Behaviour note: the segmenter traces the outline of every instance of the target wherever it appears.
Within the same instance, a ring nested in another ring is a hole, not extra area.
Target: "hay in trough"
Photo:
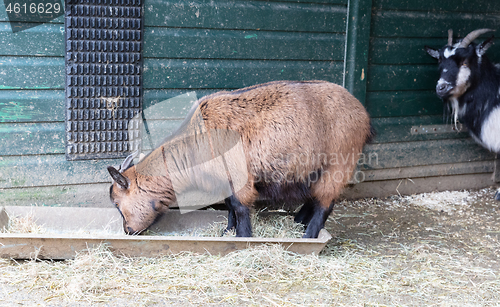
[[[466,203],[452,214],[416,204],[405,197],[392,197],[385,199],[367,199],[341,202],[327,224],[328,231],[336,236],[320,255],[297,255],[272,244],[233,252],[224,256],[204,254],[183,253],[155,258],[131,258],[115,255],[104,245],[78,253],[75,259],[64,261],[17,261],[0,259],[0,304],[59,306],[171,306],[363,306],[496,306],[500,300],[500,284],[499,271],[500,263],[499,220],[496,211],[497,203],[488,200],[493,196],[493,189],[469,192]],[[452,194],[440,194],[444,202],[452,203]]]
[[[2,230],[2,232],[11,233],[22,233],[41,234],[46,233],[46,229],[44,227],[37,224],[34,215],[31,213],[24,216],[14,217],[16,216],[10,216],[7,228]]]
[[[266,211],[264,216],[261,211],[251,215],[251,222],[253,234],[253,237],[272,238],[300,238],[303,236],[305,229],[304,225],[294,222],[294,217],[290,215],[283,215],[282,212],[272,212]],[[227,226],[227,219],[223,222],[215,222],[207,227],[177,232],[170,232],[166,235],[175,236],[215,237],[235,237],[236,233],[234,228],[229,231],[225,231]],[[148,230],[145,234],[148,235],[157,235],[157,233]]]

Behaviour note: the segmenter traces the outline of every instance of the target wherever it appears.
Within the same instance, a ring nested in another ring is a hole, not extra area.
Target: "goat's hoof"
[[[497,190],[495,194],[495,200],[500,201],[500,190]]]

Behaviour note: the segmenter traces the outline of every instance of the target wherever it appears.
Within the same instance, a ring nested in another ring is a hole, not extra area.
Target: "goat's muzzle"
[[[444,81],[438,83],[436,87],[436,93],[440,98],[444,98],[448,96],[449,96],[450,91],[454,88],[453,87],[450,82]]]

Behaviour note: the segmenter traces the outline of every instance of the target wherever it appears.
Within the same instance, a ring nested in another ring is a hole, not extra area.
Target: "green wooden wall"
[[[437,76],[436,62],[422,50],[424,45],[439,47],[446,43],[447,29],[452,27],[461,38],[470,31],[480,27],[500,28],[500,3],[486,0],[472,1],[427,1],[424,10],[418,1],[373,0],[249,1],[184,1],[144,0],[144,109],[190,91],[198,97],[223,89],[233,89],[274,80],[298,80],[321,79],[343,84],[364,102],[371,115],[378,134],[374,144],[367,146],[365,153],[377,155],[376,163],[363,165],[367,181],[394,180],[408,177],[468,174],[487,174],[492,172],[494,156],[478,146],[465,133],[455,134],[411,135],[410,128],[416,125],[442,124],[442,105],[433,92]],[[105,166],[119,163],[114,160],[65,161],[64,153],[64,18],[60,17],[48,23],[12,34],[5,11],[0,11],[0,205],[22,205],[107,206],[109,179]],[[175,129],[190,108],[188,100],[171,99],[167,105],[167,115],[152,121],[152,126],[160,127],[166,135]],[[500,49],[494,46],[489,52],[493,59],[500,60]]]
[[[370,29],[364,29],[370,32],[368,71],[366,91],[366,107],[373,118],[373,122],[378,132],[375,144],[369,145],[366,150],[376,152],[379,159],[379,164],[366,167],[375,170],[367,173],[369,179],[395,179],[442,175],[469,174],[487,174],[493,171],[495,156],[472,141],[467,133],[455,133],[416,135],[411,134],[411,126],[443,124],[443,104],[436,96],[434,90],[438,77],[437,62],[422,49],[426,45],[439,48],[447,43],[447,29],[454,29],[454,38],[463,37],[471,31],[478,28],[500,29],[500,2],[483,0],[475,1],[462,1],[444,0],[426,1],[424,6],[420,1],[396,0],[373,0]],[[492,60],[500,61],[500,46],[495,46],[487,52]],[[426,172],[421,171],[425,165]]]

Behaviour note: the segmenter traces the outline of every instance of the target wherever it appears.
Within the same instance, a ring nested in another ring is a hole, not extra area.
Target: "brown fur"
[[[371,135],[369,117],[365,109],[357,99],[340,86],[325,81],[309,81],[301,82],[277,81],[229,92],[221,92],[202,98],[197,102],[206,128],[236,131],[241,136],[249,177],[242,189],[234,191],[237,199],[246,207],[251,206],[259,195],[259,191],[276,190],[276,186],[285,187],[300,183],[308,187],[305,197],[311,197],[317,200],[322,208],[328,210],[334,200],[338,198],[342,190],[349,180],[355,167],[363,146]],[[125,170],[122,174],[130,184],[126,189],[115,182],[112,187],[111,199],[123,214],[125,228],[137,232],[145,230],[164,209],[176,201],[166,162],[161,163],[164,167],[158,168],[169,149],[168,140],[137,165]],[[276,198],[288,199],[284,189],[277,192]],[[153,175],[136,169],[156,168]]]

